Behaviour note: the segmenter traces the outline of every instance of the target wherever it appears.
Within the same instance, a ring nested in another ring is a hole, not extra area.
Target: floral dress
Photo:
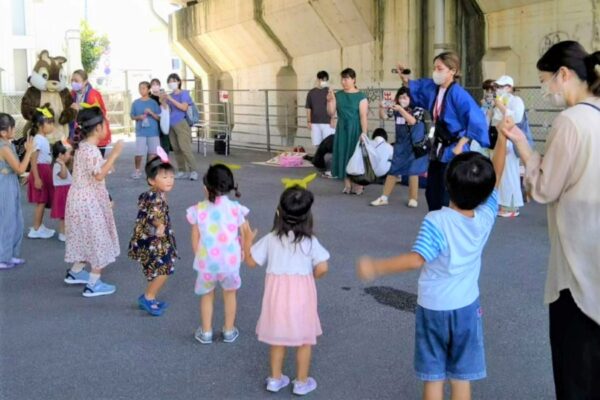
[[[171,275],[174,271],[174,263],[177,258],[176,244],[171,224],[168,205],[164,195],[152,189],[140,195],[138,201],[138,213],[129,247],[128,255],[131,259],[141,262],[145,277],[150,281],[160,275]],[[164,236],[160,237],[156,237],[156,231],[155,224],[164,224],[165,228]]]

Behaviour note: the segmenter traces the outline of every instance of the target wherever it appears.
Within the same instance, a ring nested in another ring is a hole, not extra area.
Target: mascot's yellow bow
[[[317,176],[316,172],[301,179],[282,178],[282,182],[283,184],[285,189],[292,188],[290,187],[298,186],[304,189],[308,189],[308,186]]]
[[[230,164],[222,163],[219,162],[214,164],[215,165],[222,165],[228,168],[233,171],[236,170],[240,170],[241,168],[241,166],[236,164]]]
[[[36,108],[36,110],[40,112],[46,119],[53,119],[54,117],[54,116],[47,107],[42,107],[44,108]]]

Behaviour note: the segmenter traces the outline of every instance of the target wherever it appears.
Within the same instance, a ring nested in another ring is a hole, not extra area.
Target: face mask
[[[320,81],[320,87],[324,88],[328,87],[328,81]]]
[[[551,93],[549,87],[549,81],[543,83],[541,90],[543,99],[548,102],[555,107],[560,108],[566,108],[567,105],[566,100],[562,91],[555,93]],[[554,80],[557,75],[556,75],[551,79]]]
[[[508,93],[508,89],[506,88],[499,88],[496,90],[496,94],[499,96],[502,96]]]
[[[401,100],[400,99],[399,104],[402,108],[408,108],[409,104],[410,104],[410,100]]]
[[[441,85],[446,81],[448,74],[449,73],[444,72],[434,71],[432,75],[432,78],[435,84],[437,85]]]
[[[155,95],[158,95],[160,91],[160,86],[156,85],[153,85],[151,88],[151,93]]]
[[[169,89],[173,91],[178,89],[179,87],[179,86],[178,82],[170,82],[169,84],[168,82]]]
[[[81,83],[77,82],[72,82],[71,86],[74,91],[80,91],[82,89],[83,85]]]

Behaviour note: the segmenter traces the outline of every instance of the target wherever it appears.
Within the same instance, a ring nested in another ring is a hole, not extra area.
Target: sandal
[[[351,188],[347,187],[344,187],[343,191],[341,192],[344,194],[350,194],[352,193]]]

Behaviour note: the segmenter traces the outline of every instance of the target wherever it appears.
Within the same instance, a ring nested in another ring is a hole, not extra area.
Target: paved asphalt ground
[[[241,336],[233,345],[220,342],[205,347],[194,340],[193,334],[199,323],[198,298],[193,294],[194,275],[185,209],[201,199],[202,189],[200,182],[178,181],[169,201],[181,258],[161,297],[171,305],[162,318],[151,317],[136,308],[136,300],[146,285],[139,266],[127,258],[126,251],[136,213],[137,196],[147,188],[144,180],[131,181],[133,145],[129,143],[107,185],[115,201],[115,216],[120,237],[121,255],[116,263],[107,267],[103,279],[118,286],[115,295],[89,299],[81,297],[81,287],[70,287],[62,282],[67,266],[63,261],[64,245],[55,239],[45,241],[24,239],[23,252],[27,265],[0,274],[0,399],[235,399],[292,398],[290,389],[272,396],[264,390],[263,380],[268,374],[268,346],[258,342],[254,334],[262,295],[264,270],[241,268],[243,285],[238,294],[238,320]],[[361,255],[390,256],[409,249],[427,209],[422,192],[418,210],[405,208],[406,188],[399,185],[388,207],[372,208],[367,203],[377,197],[382,186],[370,186],[362,197],[341,195],[341,183],[320,178],[310,187],[316,195],[314,211],[318,239],[331,251],[330,273],[318,283],[320,314],[324,332],[315,349],[311,373],[320,384],[312,399],[419,399],[422,387],[413,374],[414,306],[418,272],[380,279],[365,286],[355,276],[354,262]],[[484,254],[480,284],[484,318],[488,378],[473,385],[474,399],[554,399],[547,325],[547,309],[542,302],[548,250],[545,207],[529,203],[516,220],[498,220]],[[312,170],[274,168],[249,164],[268,159],[268,154],[236,149],[227,162],[242,164],[243,168],[235,173],[242,193],[241,202],[251,209],[250,222],[264,235],[270,228],[283,176],[302,177]],[[222,325],[222,304],[219,297],[214,326]],[[288,356],[285,372],[294,377],[294,360]],[[199,157],[202,172],[216,156]],[[32,209],[25,206],[26,227],[31,223]]]

